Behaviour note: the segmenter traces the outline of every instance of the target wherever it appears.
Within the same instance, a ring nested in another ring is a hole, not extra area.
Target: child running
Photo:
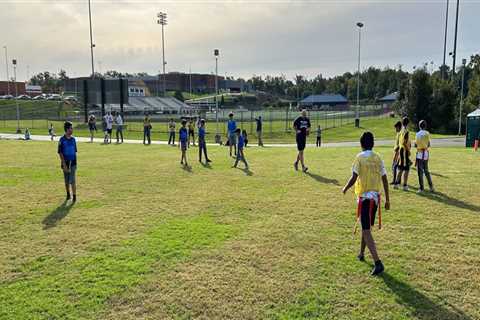
[[[56,136],[54,130],[53,123],[50,123],[48,130],[48,133],[51,138],[51,141],[53,141],[55,136]]]
[[[430,139],[430,133],[426,129],[427,124],[425,120],[421,120],[419,123],[420,130],[416,133],[416,137],[415,146],[417,148],[416,157],[416,163],[419,182],[419,188],[418,193],[424,193],[424,184],[423,175],[425,175],[427,179],[431,193],[435,191],[433,185],[431,177],[428,166],[429,157]]]
[[[233,166],[235,168],[237,168],[238,162],[241,161],[245,164],[245,169],[248,170],[249,168],[248,164],[245,158],[244,151],[244,137],[242,136],[240,128],[235,129],[235,133],[237,137],[237,151],[236,158],[235,162]]]
[[[367,246],[376,265],[371,272],[371,275],[376,275],[384,272],[384,267],[378,255],[375,242],[371,232],[371,226],[374,226],[377,207],[379,212],[379,228],[381,228],[381,202],[380,195],[382,184],[385,194],[385,209],[390,210],[389,192],[387,174],[383,162],[378,154],[372,151],[374,144],[374,135],[370,132],[366,132],[361,136],[360,143],[363,151],[357,155],[352,168],[352,175],[350,179],[343,189],[344,194],[355,184],[355,193],[358,198],[357,221],[360,220],[362,228],[362,236],[360,250],[358,257],[358,261],[365,261],[365,249]]]
[[[70,185],[73,196],[72,202],[75,203],[76,201],[76,179],[75,179],[77,164],[76,154],[77,152],[76,139],[72,136],[73,130],[73,126],[71,122],[68,121],[64,123],[64,128],[65,134],[60,138],[58,146],[58,152],[61,162],[61,167],[63,171],[66,191],[66,201],[71,200]]]
[[[179,130],[179,138],[180,142],[179,146],[181,149],[181,161],[180,163],[185,166],[188,167],[186,153],[188,141],[188,132],[186,127],[187,123],[187,121],[186,120],[182,120],[181,124],[181,128]]]
[[[199,155],[199,162],[202,162],[202,151],[204,155],[205,157],[206,163],[210,163],[211,161],[208,157],[207,153],[205,137],[206,133],[205,125],[205,121],[206,120],[202,119],[200,121],[200,125],[198,131],[198,135]]]
[[[396,181],[397,177],[397,173],[399,160],[399,144],[400,132],[402,127],[402,123],[399,121],[397,121],[394,126],[396,134],[394,148],[394,154],[393,158],[392,165],[393,178],[391,184],[394,185]]]

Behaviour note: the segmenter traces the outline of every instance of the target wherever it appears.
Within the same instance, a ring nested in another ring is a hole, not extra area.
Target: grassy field
[[[337,122],[333,129],[333,119],[314,121],[312,123],[312,132],[308,139],[308,143],[315,143],[316,137],[316,127],[319,123],[323,128],[332,127],[323,130],[322,139],[323,142],[357,141],[362,132],[366,130],[372,131],[378,139],[393,139],[394,135],[393,130],[393,125],[398,119],[387,118],[383,117],[369,117],[361,121],[361,128],[355,128],[353,124],[353,118],[348,124]],[[291,123],[287,124],[290,131],[285,131],[285,121],[273,121],[272,123],[264,122],[264,143],[295,143],[295,136],[294,131],[290,129]],[[48,123],[53,123],[57,134],[62,134],[63,122],[58,121],[36,120],[25,120],[20,123],[21,128],[30,128],[31,134],[48,135]],[[143,124],[136,122],[134,123],[127,123],[127,129],[124,133],[125,139],[143,139]],[[167,123],[153,123],[152,139],[157,140],[164,141],[168,140],[167,127]],[[10,121],[0,121],[0,132],[7,133],[15,133],[17,124],[16,121],[8,120]],[[257,143],[257,138],[256,133],[250,134],[250,129],[255,130],[255,124],[250,125],[249,122],[239,122],[238,126],[246,130],[249,134],[250,143]],[[213,143],[215,134],[215,123],[207,123],[207,141]],[[86,137],[90,135],[87,129],[75,129],[75,135]],[[221,124],[220,131],[226,140],[225,126]],[[99,123],[99,131],[96,135],[97,138],[103,138],[103,134]],[[437,138],[448,137],[445,135],[440,135],[433,133],[432,137]]]
[[[56,153],[56,143],[9,141],[0,141],[0,319],[366,319],[480,319],[480,237],[480,213],[478,154],[459,148],[434,149],[430,165],[438,194],[415,194],[416,178],[412,175],[410,192],[392,191],[392,210],[383,214],[384,229],[374,233],[387,272],[381,277],[369,277],[371,263],[356,262],[359,236],[352,237],[355,210],[353,194],[341,195],[341,187],[348,177],[357,148],[307,149],[306,157],[311,173],[305,174],[293,170],[294,148],[246,149],[246,155],[252,170],[231,169],[232,160],[224,147],[211,147],[209,153],[214,162],[208,168],[196,162],[196,148],[190,149],[191,169],[186,171],[179,166],[179,149],[165,146],[79,144],[78,187],[79,201],[74,205],[65,204],[62,178]],[[391,160],[390,148],[378,148],[388,164]]]

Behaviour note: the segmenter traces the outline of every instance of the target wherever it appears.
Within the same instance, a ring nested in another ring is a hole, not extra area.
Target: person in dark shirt
[[[295,162],[294,161],[294,166],[295,170],[298,170],[298,162],[301,162],[303,172],[307,172],[308,168],[305,166],[304,159],[304,150],[306,146],[306,140],[310,130],[311,125],[310,120],[307,116],[307,110],[303,109],[300,116],[296,118],[293,124],[294,128],[296,132],[296,140],[298,152],[297,158]]]
[[[179,130],[179,138],[180,142],[179,146],[181,149],[181,154],[182,152],[181,159],[181,164],[187,167],[188,167],[186,153],[188,141],[188,132],[186,127],[187,123],[187,121],[186,120],[182,120],[181,125],[182,125],[180,129]]]
[[[321,133],[322,135],[321,127],[322,126],[318,125],[317,132],[316,143],[316,147],[321,147]]]
[[[256,123],[256,130],[258,141],[258,146],[263,146],[262,126],[263,126],[262,118],[260,115],[259,117],[255,119]]]
[[[241,133],[240,127],[235,130],[235,134],[237,135],[237,151],[236,158],[235,162],[233,166],[235,169],[237,166],[239,161],[243,161],[245,165],[245,169],[249,170],[249,167],[244,154],[244,144],[245,146],[244,138]]]
[[[198,135],[199,155],[199,162],[202,162],[202,151],[204,155],[207,164],[208,163],[212,161],[208,158],[205,137],[206,133],[205,124],[205,120],[201,118],[200,122],[200,126],[198,130]]]
[[[236,144],[237,143],[236,138],[236,132],[235,134],[237,127],[235,119],[234,121],[234,116],[233,112],[229,112],[229,119],[227,123],[228,138],[228,142],[230,154],[230,157],[232,157],[232,148],[234,149],[234,153],[233,157],[237,155],[237,151]]]
[[[72,202],[75,203],[76,201],[76,176],[77,160],[76,156],[77,150],[76,139],[72,136],[73,130],[73,126],[71,122],[68,121],[64,123],[65,134],[60,138],[58,146],[58,152],[61,162],[61,167],[63,171],[64,175],[65,186],[67,195],[66,197],[66,201],[71,200],[70,185],[73,196]]]
[[[249,139],[248,141],[248,135],[246,130],[244,128],[242,131],[242,135],[244,139],[245,148],[247,147],[248,143]]]

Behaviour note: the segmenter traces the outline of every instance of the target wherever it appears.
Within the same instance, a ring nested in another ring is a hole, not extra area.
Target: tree
[[[183,102],[185,100],[181,91],[175,91],[174,95],[174,99],[175,98]]]

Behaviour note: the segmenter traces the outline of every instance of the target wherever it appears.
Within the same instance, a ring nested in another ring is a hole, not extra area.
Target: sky
[[[446,1],[420,0],[390,0],[284,1],[188,1],[118,0],[91,0],[93,25],[95,66],[96,71],[116,70],[122,72],[144,72],[155,74],[161,70],[162,58],[161,26],[156,23],[156,14],[161,11],[168,14],[168,24],[165,29],[166,72],[214,73],[215,69],[214,48],[220,49],[219,75],[248,78],[254,75],[284,75],[289,79],[300,73],[310,78],[320,74],[327,78],[349,71],[355,73],[357,66],[359,32],[356,23],[360,21],[365,24],[361,36],[361,69],[371,66],[410,69],[434,61],[433,68],[438,68],[442,64]],[[8,60],[18,59],[17,80],[25,80],[28,75],[44,71],[57,72],[64,68],[69,76],[88,76],[91,71],[88,7],[88,0],[0,0],[0,47],[8,46]],[[461,63],[461,59],[480,52],[480,0],[461,0],[460,5],[457,53],[457,65]],[[450,0],[447,52],[453,51],[456,1]],[[0,80],[6,80],[5,51],[0,56]],[[451,65],[451,58],[447,57],[447,63]],[[10,77],[14,71],[10,65]]]

